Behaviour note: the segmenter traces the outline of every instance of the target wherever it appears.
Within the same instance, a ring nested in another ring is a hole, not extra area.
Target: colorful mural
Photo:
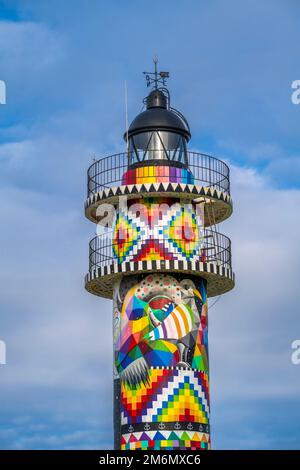
[[[193,448],[210,448],[209,429],[208,349],[206,283],[200,278],[155,273],[155,274],[125,277],[115,286],[114,301],[114,323],[115,377],[120,381],[122,449],[167,447],[191,448],[192,444],[185,441],[193,441]],[[136,433],[142,433],[148,430],[147,438],[140,439]]]
[[[133,433],[127,433],[122,436],[121,443],[121,450],[159,450],[163,449],[168,450],[175,450],[173,449],[182,450],[210,450],[210,438],[209,434],[195,431],[162,431],[156,431]]]
[[[206,261],[206,253],[203,247],[203,214],[200,207],[192,204],[185,204],[168,199],[156,199],[146,198],[141,204],[131,200],[129,206],[119,208],[113,232],[113,254],[118,263],[133,261],[162,260],[169,260]]]
[[[136,449],[139,441],[143,441],[142,448],[192,448],[209,448],[210,444],[209,423],[209,408],[208,375],[202,372],[178,368],[172,369],[168,368],[158,369],[151,368],[148,384],[135,388],[131,388],[125,384],[121,384],[121,414],[122,436],[121,444],[123,449]]]
[[[140,184],[155,183],[169,183],[190,184],[194,184],[194,177],[192,173],[188,169],[174,167],[165,165],[158,165],[154,166],[149,166],[137,167],[137,168],[128,170],[123,176],[122,181],[122,185]]]

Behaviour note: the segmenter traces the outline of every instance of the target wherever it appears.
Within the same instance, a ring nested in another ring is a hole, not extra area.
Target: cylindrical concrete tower
[[[234,287],[234,277],[231,266],[231,247],[229,239],[217,231],[216,225],[231,215],[232,209],[230,194],[229,169],[225,163],[208,155],[187,151],[187,144],[191,137],[189,126],[183,115],[171,107],[169,93],[164,86],[159,88],[160,81],[165,79],[167,73],[154,71],[154,78],[147,74],[148,82],[155,84],[145,101],[146,109],[134,119],[124,137],[127,144],[127,152],[98,159],[88,170],[88,196],[85,207],[87,217],[103,230],[90,243],[89,270],[85,282],[88,292],[113,300],[114,382],[114,424],[116,449],[175,449],[210,449],[210,425],[207,298],[225,293]]]

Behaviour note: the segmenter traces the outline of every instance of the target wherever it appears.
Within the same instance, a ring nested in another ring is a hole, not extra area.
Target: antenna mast
[[[127,153],[129,153],[129,147],[128,130],[128,100],[127,87],[127,83],[126,79],[124,83],[125,101],[125,115],[126,133],[126,137],[127,149]]]

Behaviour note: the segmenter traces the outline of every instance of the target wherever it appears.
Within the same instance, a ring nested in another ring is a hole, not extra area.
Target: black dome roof
[[[146,99],[147,106],[147,110],[137,115],[130,125],[128,131],[128,137],[143,132],[155,130],[172,131],[181,134],[188,140],[190,140],[191,136],[188,126],[183,117],[173,109],[167,109],[167,101],[165,96],[161,90],[153,90]],[[124,139],[126,140],[127,133],[124,133]]]

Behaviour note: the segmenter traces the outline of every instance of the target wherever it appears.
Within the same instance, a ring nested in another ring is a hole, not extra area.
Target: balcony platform
[[[205,228],[203,235],[203,244],[192,260],[172,259],[135,261],[133,256],[132,261],[118,262],[118,258],[114,254],[114,246],[111,238],[106,233],[91,240],[89,247],[89,272],[85,278],[85,286],[88,291],[96,295],[107,298],[112,298],[113,292],[113,285],[122,275],[145,274],[154,272],[183,273],[189,275],[199,276],[207,280],[207,292],[209,297],[220,295],[230,290],[234,287],[234,276],[231,265],[231,243],[229,238],[222,234]],[[175,258],[180,255],[180,250],[173,252]]]
[[[234,278],[234,274],[230,267],[221,266],[215,262],[205,263],[199,262],[177,261],[150,260],[152,261],[147,261],[131,262],[119,264],[107,264],[92,270],[85,276],[85,288],[91,293],[105,298],[112,299],[113,295],[113,289],[114,283],[122,277],[127,275],[140,274],[144,274],[156,272],[175,273],[183,273],[187,275],[199,276],[207,280],[207,293],[208,297],[212,297],[217,296],[229,291],[233,288],[235,283]]]
[[[205,154],[193,152],[187,152],[188,164],[188,171],[182,169],[173,175],[166,177],[162,171],[158,172],[161,176],[155,176],[153,168],[163,169],[161,159],[158,166],[154,166],[157,162],[145,162],[144,172],[141,177],[137,172],[133,185],[124,175],[128,174],[128,161],[130,157],[129,153],[124,153],[108,156],[95,162],[88,170],[88,186],[87,199],[85,205],[85,213],[87,218],[95,223],[101,223],[101,217],[97,217],[97,207],[103,203],[117,206],[121,196],[125,196],[129,199],[140,199],[150,197],[170,197],[197,203],[204,202],[204,225],[209,226],[220,223],[232,214],[232,200],[230,196],[229,169],[227,165],[220,160]],[[169,169],[175,162],[163,162]],[[188,177],[181,174],[184,170]]]

